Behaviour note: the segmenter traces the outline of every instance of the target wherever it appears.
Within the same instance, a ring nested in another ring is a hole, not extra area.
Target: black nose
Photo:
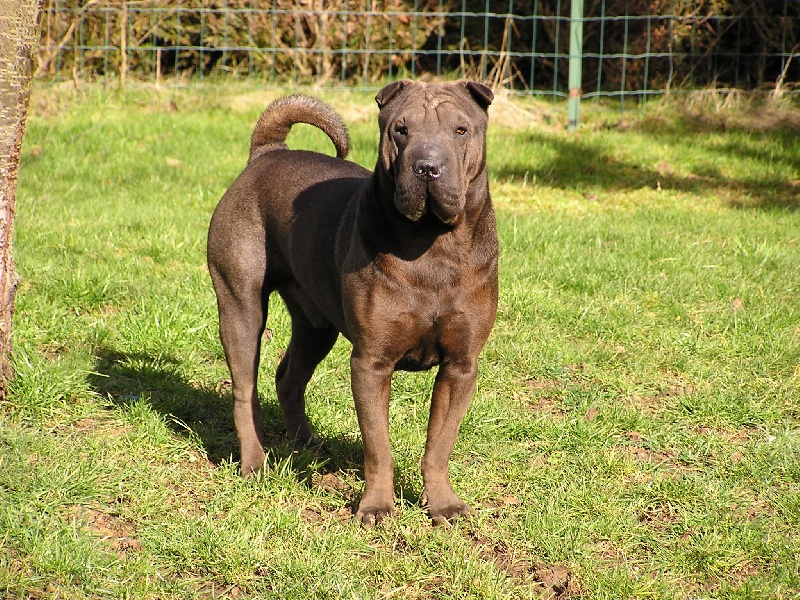
[[[443,167],[437,161],[430,159],[420,159],[413,164],[413,171],[419,176],[429,178],[436,178],[441,174]]]

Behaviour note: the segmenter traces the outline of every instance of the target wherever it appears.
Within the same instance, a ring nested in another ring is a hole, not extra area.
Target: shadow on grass
[[[788,182],[754,176],[731,177],[716,166],[731,156],[767,165],[776,163],[791,167],[800,161],[800,122],[777,121],[778,125],[769,127],[756,112],[748,122],[719,122],[688,116],[673,120],[647,119],[626,128],[632,133],[645,134],[658,144],[671,149],[671,156],[680,156],[682,148],[703,148],[709,159],[703,164],[696,163],[689,174],[679,158],[655,160],[634,154],[626,156],[607,144],[608,138],[578,133],[570,136],[542,131],[531,131],[511,154],[500,154],[499,159],[492,162],[492,175],[501,180],[533,179],[546,185],[565,190],[583,190],[589,195],[645,188],[673,190],[700,195],[713,193],[728,196],[731,208],[750,208],[799,210],[800,206],[800,179]],[[536,161],[529,160],[542,148],[548,148],[553,159]],[[707,135],[714,132],[731,134],[722,139]]]
[[[97,365],[89,383],[96,392],[111,399],[115,406],[124,408],[145,400],[155,411],[163,416],[166,424],[178,435],[199,437],[209,461],[216,465],[239,460],[237,439],[233,422],[229,386],[223,382],[215,389],[204,389],[188,382],[179,374],[179,363],[173,357],[161,355],[129,354],[103,348],[97,355]],[[262,427],[268,458],[266,467],[270,469],[283,465],[291,456],[291,465],[299,481],[310,487],[316,475],[334,474],[343,470],[356,472],[363,480],[362,445],[342,436],[325,437],[323,449],[297,449],[286,439],[282,416],[276,402],[262,402]],[[403,490],[404,496],[416,498],[412,490]]]

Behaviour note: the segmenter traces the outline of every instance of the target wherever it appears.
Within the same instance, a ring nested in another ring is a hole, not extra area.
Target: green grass
[[[125,94],[101,88],[36,87],[20,172],[15,254],[21,276],[14,330],[17,377],[0,409],[0,596],[10,598],[531,598],[799,598],[800,592],[800,141],[793,107],[717,111],[713,105],[652,104],[620,125],[600,110],[574,135],[555,125],[549,106],[500,98],[491,109],[490,164],[502,246],[500,307],[497,325],[482,356],[478,391],[465,420],[450,467],[455,485],[476,513],[450,529],[432,528],[420,506],[420,467],[432,374],[399,374],[394,381],[391,430],[396,462],[398,516],[373,531],[359,528],[349,518],[363,486],[360,442],[349,390],[348,345],[340,341],[310,383],[311,420],[329,445],[329,453],[295,452],[285,443],[271,379],[289,332],[287,316],[276,299],[268,323],[275,336],[264,346],[261,391],[269,450],[268,468],[254,480],[239,479],[226,369],[216,332],[216,307],[204,261],[206,226],[217,200],[245,164],[252,124],[275,91],[262,92],[249,83],[163,89],[131,87]],[[370,96],[332,91],[325,94],[351,125],[354,160],[371,168],[376,158],[376,110]],[[294,146],[330,148],[322,136],[299,126]]]

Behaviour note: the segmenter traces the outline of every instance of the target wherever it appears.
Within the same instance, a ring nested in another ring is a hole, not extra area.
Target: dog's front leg
[[[453,490],[449,480],[448,465],[460,426],[476,386],[477,376],[477,367],[474,361],[467,364],[444,363],[440,368],[435,380],[428,426],[426,448],[422,463],[422,471],[424,483],[423,501],[427,506],[430,517],[435,525],[446,524],[468,513],[469,508]]]
[[[389,438],[389,401],[393,367],[388,367],[370,358],[359,356],[355,349],[351,357],[351,383],[363,445],[365,486],[356,516],[366,526],[375,526],[386,516],[393,514],[394,506],[393,471],[394,467]]]

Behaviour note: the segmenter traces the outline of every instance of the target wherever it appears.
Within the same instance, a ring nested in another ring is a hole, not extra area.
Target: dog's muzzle
[[[421,145],[413,149],[407,148],[399,164],[395,204],[401,214],[416,222],[431,211],[443,224],[454,224],[463,208],[463,199],[454,179],[453,164],[448,155],[434,144]]]

